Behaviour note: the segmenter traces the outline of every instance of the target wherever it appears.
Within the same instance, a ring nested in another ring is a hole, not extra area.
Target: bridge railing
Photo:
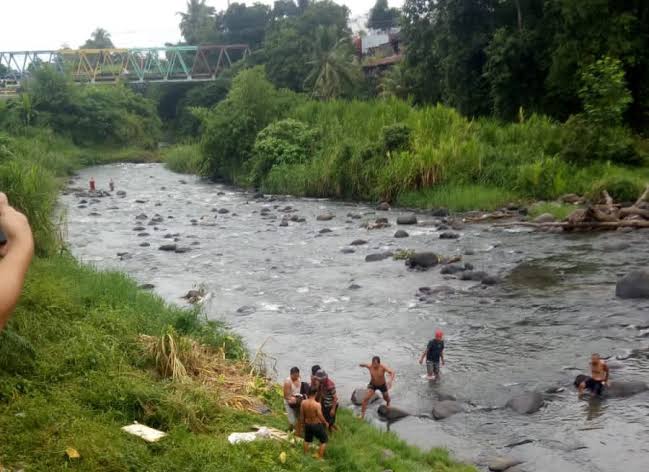
[[[120,49],[66,49],[47,51],[22,51],[0,52],[0,87],[10,82],[18,82],[28,77],[41,66],[48,65],[63,73],[70,73],[75,81],[81,83],[114,83],[118,81],[133,82],[176,82],[213,80],[234,63],[250,54],[250,50],[247,44],[225,45],[175,46],[163,47]]]

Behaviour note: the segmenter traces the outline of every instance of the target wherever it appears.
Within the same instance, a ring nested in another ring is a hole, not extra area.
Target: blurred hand
[[[0,229],[5,235],[8,242],[0,247],[0,256],[6,256],[13,247],[22,247],[31,254],[33,251],[33,239],[30,227],[27,218],[21,213],[17,211],[9,205],[8,199],[4,193],[0,192]]]

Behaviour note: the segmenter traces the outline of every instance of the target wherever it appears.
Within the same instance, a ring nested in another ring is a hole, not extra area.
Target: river
[[[347,402],[352,390],[367,383],[367,372],[357,366],[377,354],[398,373],[392,392],[393,404],[415,415],[428,415],[439,392],[449,393],[468,403],[468,411],[440,421],[414,416],[392,424],[390,429],[420,447],[445,446],[461,459],[481,464],[494,455],[509,455],[526,461],[524,471],[607,471],[646,472],[649,462],[649,394],[597,404],[578,400],[570,384],[578,370],[586,370],[591,351],[610,357],[612,379],[649,379],[649,330],[649,302],[615,299],[615,278],[633,268],[646,267],[649,260],[648,232],[572,235],[539,233],[501,228],[491,225],[466,225],[456,240],[439,240],[438,219],[420,214],[420,225],[405,227],[411,237],[395,240],[395,218],[406,211],[375,212],[370,206],[311,199],[282,198],[278,201],[256,200],[247,192],[172,173],[158,164],[123,164],[83,170],[74,185],[85,186],[91,175],[103,189],[111,177],[126,197],[113,196],[84,204],[72,193],[60,197],[67,214],[67,239],[74,255],[100,268],[123,270],[142,283],[154,283],[156,292],[170,302],[183,303],[180,296],[203,283],[211,297],[204,305],[209,318],[223,320],[242,336],[252,351],[263,344],[264,352],[275,359],[280,380],[286,377],[291,366],[298,365],[306,377],[311,365],[319,363],[337,383],[340,397]],[[445,256],[463,255],[463,260],[502,279],[502,283],[489,288],[441,275],[438,268],[425,272],[409,271],[402,261],[365,262],[366,254],[399,249],[429,250]],[[432,385],[423,379],[418,357],[437,326],[445,331],[447,365],[440,383]],[[513,394],[534,389],[542,390],[561,385],[567,390],[549,398],[542,410],[526,417],[501,408]],[[163,236],[178,233],[178,244],[192,249],[183,255],[157,250],[171,240]],[[292,206],[307,222],[279,226],[285,206]],[[388,216],[393,227],[376,230],[361,229],[360,222]],[[418,300],[418,287],[449,287],[430,302]],[[340,251],[358,238],[369,241],[348,255]],[[329,211],[336,216],[332,221],[316,221],[316,217]],[[164,221],[154,227],[146,224],[157,213]],[[525,440],[532,442],[516,447],[505,447]],[[362,215],[362,219],[348,219],[349,213]],[[139,214],[147,214],[147,220],[135,220]],[[385,428],[372,414],[369,420]],[[134,231],[143,222],[144,231]]]

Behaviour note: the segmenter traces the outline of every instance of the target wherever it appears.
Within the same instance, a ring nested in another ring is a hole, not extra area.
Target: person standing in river
[[[591,375],[581,382],[578,387],[578,395],[580,399],[583,395],[584,391],[586,388],[596,396],[601,396],[605,387],[608,386],[609,374],[609,369],[605,361],[600,358],[599,354],[592,354],[590,365]]]
[[[318,458],[322,459],[324,456],[326,445],[328,441],[328,437],[326,429],[329,425],[323,415],[321,404],[316,401],[317,388],[312,387],[309,391],[308,398],[301,403],[300,412],[300,421],[304,426],[304,454],[308,453],[311,444],[314,438],[318,439],[320,443],[318,454]]]
[[[371,374],[370,382],[367,387],[368,391],[367,394],[362,403],[361,418],[364,418],[368,402],[375,394],[377,390],[381,392],[387,407],[389,410],[391,400],[388,392],[391,388],[396,376],[396,371],[381,363],[380,356],[373,356],[371,364],[358,364],[362,368],[367,368]],[[386,381],[385,377],[386,373],[389,375],[389,380]]]
[[[435,338],[429,341],[426,348],[419,359],[419,363],[423,364],[424,359],[426,359],[427,376],[428,380],[439,379],[440,375],[440,364],[445,366],[443,332],[438,329],[435,332]]]

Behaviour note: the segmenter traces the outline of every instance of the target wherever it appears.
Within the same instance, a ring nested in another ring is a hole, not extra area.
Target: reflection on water
[[[391,430],[421,447],[447,446],[462,458],[478,462],[493,454],[513,454],[525,460],[529,471],[646,470],[648,422],[646,395],[594,405],[580,402],[570,386],[576,373],[587,366],[591,351],[618,358],[620,364],[612,374],[614,379],[647,379],[649,342],[642,327],[649,327],[649,301],[625,301],[614,298],[614,284],[618,274],[649,264],[648,233],[580,235],[562,235],[507,231],[485,225],[466,226],[457,240],[441,240],[435,219],[421,215],[422,225],[407,228],[410,238],[394,239],[395,227],[369,231],[359,227],[363,221],[386,215],[393,223],[400,212],[375,214],[371,207],[325,201],[289,198],[271,202],[254,200],[250,194],[170,173],[158,165],[118,165],[84,171],[79,182],[85,182],[92,173],[101,188],[111,177],[126,196],[89,201],[85,209],[73,194],[61,198],[68,212],[68,240],[78,258],[103,267],[127,271],[142,283],[153,283],[158,293],[174,303],[188,290],[203,283],[212,295],[205,308],[209,317],[224,320],[242,335],[253,351],[267,340],[263,349],[276,359],[281,379],[293,364],[305,369],[318,362],[337,382],[341,398],[348,398],[352,390],[367,383],[366,373],[357,366],[377,354],[398,373],[392,393],[394,405],[415,415],[430,416],[433,402],[441,394],[450,394],[467,405],[467,411],[438,422],[422,417],[410,417],[391,425]],[[432,271],[409,271],[402,261],[365,262],[365,255],[405,249],[428,250],[446,256],[463,255],[463,261],[504,279],[503,284],[490,288]],[[447,364],[440,383],[432,385],[420,376],[426,371],[416,361],[437,326],[445,330]],[[521,416],[502,408],[510,397],[526,390],[545,390],[562,386],[567,390],[550,396],[543,409],[531,416]],[[174,242],[190,251],[181,255],[159,251],[158,246]],[[317,215],[332,212],[334,220],[316,221]],[[307,220],[279,226],[284,217]],[[421,287],[428,287],[432,296],[419,297]],[[367,240],[365,245],[349,246],[356,239]],[[512,449],[504,446],[529,441]]]

